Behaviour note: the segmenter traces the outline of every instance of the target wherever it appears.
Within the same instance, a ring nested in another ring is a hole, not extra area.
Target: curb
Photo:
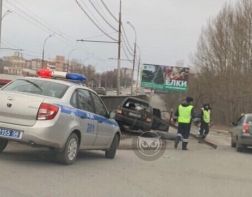
[[[125,139],[122,139],[119,145],[118,149],[121,150],[137,150],[138,148],[136,144],[134,142],[133,144],[133,139],[131,138],[132,139],[128,138],[123,138]],[[167,144],[169,140],[160,138],[163,140],[161,141],[165,141],[166,145]],[[129,140],[129,141],[125,143],[124,140]],[[162,149],[167,149],[167,147],[166,147]]]
[[[211,142],[208,140],[204,139],[203,141],[202,139],[202,143],[208,144],[206,145],[213,147],[211,148],[217,149],[218,147],[215,143]],[[191,133],[190,135],[196,139],[199,140],[201,139],[195,134]]]
[[[217,149],[218,145],[217,147],[217,143],[216,145],[215,143],[210,141],[206,139],[202,140],[202,143],[204,143],[209,146],[215,149]],[[199,140],[199,138],[196,134],[190,133],[190,136],[194,137],[195,139]],[[176,129],[177,129],[177,126],[173,125],[169,125],[172,127]]]

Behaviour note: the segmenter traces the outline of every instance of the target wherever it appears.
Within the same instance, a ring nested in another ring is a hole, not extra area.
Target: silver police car
[[[4,150],[9,141],[14,141],[28,144],[34,146],[43,146],[56,150],[59,161],[65,164],[72,164],[76,159],[79,150],[104,150],[106,158],[114,158],[119,144],[121,133],[117,122],[111,118],[104,104],[100,98],[95,92],[88,88],[71,82],[39,78],[24,78],[18,79],[0,89],[0,153]]]

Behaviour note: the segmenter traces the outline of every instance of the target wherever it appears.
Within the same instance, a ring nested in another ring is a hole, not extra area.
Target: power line
[[[58,30],[56,31],[52,29],[54,28],[50,28],[50,25],[44,21],[43,20],[42,18],[35,13],[25,5],[20,3],[19,1],[15,0],[15,4],[19,4],[19,8],[20,7],[24,10],[26,10],[33,15],[33,18],[35,18],[41,22],[43,24],[53,31],[56,32],[57,32],[66,38],[70,40],[74,40],[75,39],[71,38],[71,36],[67,35],[68,34],[62,32]]]
[[[117,40],[104,31],[96,22],[87,12],[83,7],[78,0],[75,0],[78,6],[90,20],[101,32],[109,38],[115,41],[117,41]]]
[[[123,47],[122,47],[124,54],[128,60],[129,59],[130,59],[127,53],[125,48]]]
[[[105,8],[108,12],[113,18],[116,22],[120,22],[119,21],[111,11],[103,0],[101,0],[102,3]]]
[[[9,47],[18,48],[20,48],[20,47],[16,45],[11,43],[8,41],[4,39],[3,40],[2,42],[5,43],[3,44]],[[40,57],[40,53],[38,51],[34,51],[25,49],[22,48],[24,52],[25,51],[33,54],[36,54],[38,56],[39,55]]]
[[[24,8],[21,8],[12,2],[8,1],[6,2],[9,6],[13,6],[11,7],[15,8],[15,13],[16,13],[20,16],[24,18],[25,17],[27,21],[31,22],[31,24],[32,22],[34,26],[36,24],[38,25],[48,32],[53,33],[59,37],[64,39],[65,41],[69,41],[70,39],[65,37],[62,32],[58,32],[49,27],[48,25],[43,22],[39,19],[35,17],[30,14],[27,13]]]
[[[104,20],[106,24],[110,26],[111,28],[117,32],[119,31],[109,22],[97,8],[92,1],[94,0],[89,0],[89,1],[92,6],[96,11],[100,17]]]
[[[133,52],[131,51],[126,43],[127,43],[124,36],[122,36],[123,41],[125,44],[125,46],[129,54],[133,56]]]
[[[127,44],[129,48],[132,52],[132,54],[134,50],[133,49],[130,44],[129,40],[126,33],[124,26],[122,25],[123,34],[124,34],[126,40],[126,44]]]

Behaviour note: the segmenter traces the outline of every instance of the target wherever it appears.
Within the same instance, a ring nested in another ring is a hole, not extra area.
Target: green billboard
[[[189,68],[187,67],[164,66],[160,65],[148,64],[144,64],[144,69],[143,67],[142,74],[141,85],[143,88],[150,89],[154,90],[158,92],[183,91],[181,92],[183,92],[187,90],[188,84],[189,72]]]

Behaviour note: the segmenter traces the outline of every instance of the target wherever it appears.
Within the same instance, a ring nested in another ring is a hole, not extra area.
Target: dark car
[[[0,88],[10,82],[11,82],[11,80],[1,79],[0,80]]]
[[[237,151],[240,152],[242,151],[249,146],[252,146],[252,114],[244,114],[235,122],[233,122],[233,127],[231,130],[231,145],[232,147],[236,147]]]
[[[116,115],[115,118],[122,130],[123,130],[127,127],[131,130],[139,130],[148,131],[152,128],[153,118],[153,110],[152,108],[147,101],[140,99],[136,98],[128,97],[120,104],[116,111]]]
[[[95,89],[96,93],[100,95],[106,95],[106,89],[103,87],[98,87],[96,88]]]

